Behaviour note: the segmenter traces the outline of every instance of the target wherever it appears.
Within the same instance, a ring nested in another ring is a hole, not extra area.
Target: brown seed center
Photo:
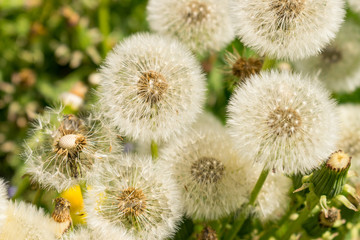
[[[321,56],[323,60],[326,64],[334,64],[340,61],[341,61],[342,57],[342,52],[340,50],[333,46],[328,46],[330,47],[325,48],[323,52],[322,51]]]
[[[142,214],[145,211],[146,207],[146,198],[142,190],[141,189],[137,189],[133,187],[129,187],[121,192],[117,199],[118,201],[118,210],[126,216],[138,216]]]
[[[233,65],[232,68],[232,74],[237,77],[241,80],[243,80],[251,76],[251,75],[259,73],[262,67],[263,62],[262,61],[262,60],[254,58],[245,59],[240,57]]]
[[[287,109],[277,108],[269,114],[267,122],[268,126],[273,130],[276,135],[281,136],[286,135],[290,137],[296,132],[301,125],[301,118],[299,114],[295,111],[292,109]]]
[[[163,75],[154,71],[143,72],[137,84],[138,90],[138,95],[143,98],[146,102],[153,104],[155,104],[160,101],[164,94],[168,88],[168,85]]]
[[[185,17],[188,23],[193,24],[201,23],[201,22],[207,18],[210,12],[210,11],[209,7],[205,4],[197,1],[190,1],[187,5],[185,12]]]
[[[276,22],[277,29],[288,30],[292,20],[296,18],[301,12],[303,9],[305,4],[305,0],[274,0],[270,5],[271,10],[274,11],[277,17]]]
[[[194,179],[199,183],[206,184],[215,183],[219,181],[222,177],[224,173],[225,168],[223,163],[216,159],[211,157],[201,157],[191,165],[191,173]]]

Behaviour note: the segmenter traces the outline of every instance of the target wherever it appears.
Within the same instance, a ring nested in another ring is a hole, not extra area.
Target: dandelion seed
[[[83,120],[73,115],[61,115],[61,111],[47,110],[42,117],[40,115],[33,131],[33,136],[27,143],[27,148],[25,153],[27,173],[31,175],[32,180],[38,182],[44,187],[53,188],[60,192],[85,179],[88,172],[92,170],[92,167],[95,162],[104,159],[109,151],[110,146],[116,146],[115,150],[120,148],[111,133],[99,122],[91,117]]]
[[[299,59],[305,58],[318,53],[335,35],[339,28],[345,13],[343,0],[317,0],[313,1],[305,0],[230,0],[229,4],[230,8],[230,13],[235,30],[235,34],[239,36],[242,42],[246,45],[253,48],[261,55],[267,55],[272,58]]]
[[[337,138],[337,121],[334,101],[329,99],[329,94],[319,82],[303,76],[286,72],[277,72],[273,71],[254,75],[242,87],[237,89],[232,98],[228,107],[229,123],[229,132],[232,136],[240,153],[247,159],[252,159],[270,169],[288,174],[309,171],[316,167],[334,151]]]
[[[55,208],[52,214],[52,219],[56,222],[55,227],[56,225],[55,230],[57,237],[61,237],[66,231],[68,231],[72,224],[72,220],[70,214],[70,202],[63,198],[56,198],[55,201]]]
[[[119,129],[122,134],[143,141],[155,140],[157,142],[166,141],[174,134],[180,134],[194,121],[197,115],[201,111],[204,100],[205,80],[199,64],[190,52],[177,41],[169,38],[144,33],[130,37],[118,45],[107,57],[101,70],[102,78],[100,94],[100,112],[109,119],[110,125]]]
[[[314,74],[319,73],[319,79],[324,82],[328,89],[334,92],[351,92],[360,86],[360,27],[350,21],[345,22],[334,41],[323,50],[321,54],[301,61],[295,62],[295,69],[302,72]]]
[[[165,239],[173,235],[182,214],[178,190],[173,182],[167,169],[163,166],[157,164],[153,164],[151,157],[132,155],[125,155],[121,161],[116,160],[113,164],[102,164],[97,167],[92,178],[91,187],[85,199],[85,207],[88,214],[87,222],[89,226],[110,239],[118,239],[122,236],[126,239]]]
[[[205,0],[183,0],[179,1],[163,0],[150,0],[147,7],[148,17],[147,18],[151,28],[155,31],[159,33],[177,37],[182,42],[195,52],[202,54],[208,51],[218,51],[229,43],[234,37],[233,32],[227,12],[227,1]]]

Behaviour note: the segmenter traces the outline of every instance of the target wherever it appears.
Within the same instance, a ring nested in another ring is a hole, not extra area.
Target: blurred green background
[[[57,106],[61,103],[66,104],[75,110],[84,108],[83,101],[88,102],[92,95],[91,93],[98,83],[99,79],[96,73],[98,67],[107,52],[121,39],[135,32],[148,30],[148,26],[146,22],[146,0],[126,0],[114,1],[104,0],[98,1],[92,0],[59,1],[55,0],[0,0],[0,7],[0,120],[0,176],[15,184],[21,180],[23,161],[21,156],[23,142],[29,134],[28,128],[37,113],[41,113],[45,106]]]

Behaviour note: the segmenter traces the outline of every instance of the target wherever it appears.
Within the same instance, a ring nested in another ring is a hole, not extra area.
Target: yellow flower
[[[86,222],[86,213],[84,210],[83,198],[80,186],[76,185],[71,188],[68,189],[60,194],[61,197],[66,199],[71,203],[70,212],[73,222],[74,225],[79,224],[85,224]]]

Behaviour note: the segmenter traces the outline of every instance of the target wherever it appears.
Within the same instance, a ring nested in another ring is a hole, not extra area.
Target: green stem
[[[264,71],[264,70],[268,70],[272,69],[275,65],[276,64],[276,60],[274,59],[269,58],[266,56],[264,60],[263,65],[261,70]]]
[[[151,151],[152,159],[155,160],[158,158],[158,147],[155,141],[153,139],[151,142]]]
[[[269,173],[269,169],[264,168],[261,173],[251,193],[249,202],[244,207],[244,208],[236,219],[231,230],[228,235],[224,238],[228,240],[233,240],[236,236],[238,232],[239,232],[245,221],[247,217],[246,211],[247,207],[252,206],[254,205],[257,197],[263,185],[266,180]]]
[[[310,191],[307,195],[306,199],[306,203],[305,207],[301,210],[299,215],[297,219],[295,221],[291,222],[287,228],[285,233],[281,236],[279,236],[279,239],[283,239],[285,240],[290,239],[291,235],[299,230],[304,222],[310,215],[312,211],[317,204],[319,200],[318,198],[313,191]]]
[[[99,8],[98,15],[99,28],[103,38],[102,45],[102,57],[105,57],[109,49],[108,48],[108,43],[107,43],[109,32],[110,34],[110,25],[109,27],[110,19],[109,8],[108,4],[108,0],[101,0]]]
[[[29,176],[25,176],[22,180],[18,186],[16,193],[13,195],[12,200],[14,200],[18,198],[27,190],[30,185],[30,181]]]
[[[36,192],[35,196],[33,200],[33,204],[37,206],[39,206],[41,201],[42,195],[43,197],[44,190],[40,188],[38,188]]]

